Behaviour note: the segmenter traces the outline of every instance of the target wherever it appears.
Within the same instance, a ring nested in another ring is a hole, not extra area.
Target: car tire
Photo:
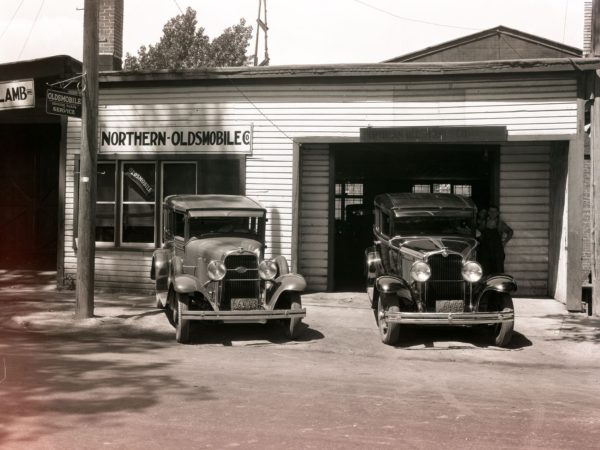
[[[285,329],[285,333],[287,338],[292,340],[297,338],[299,333],[300,325],[302,318],[300,317],[295,317],[283,320],[283,324]],[[289,292],[290,304],[290,309],[295,311],[302,309],[301,302],[301,295],[297,292]]]
[[[188,300],[187,295],[176,293],[176,312],[174,315],[175,319],[176,337],[176,341],[179,343],[188,343],[190,340],[190,320],[183,318],[183,313],[188,312]]]
[[[492,328],[492,341],[495,346],[502,347],[506,347],[510,342],[512,338],[514,326],[514,321],[510,320],[512,321],[495,324]],[[508,295],[503,295],[501,312],[507,312],[514,311],[514,306],[512,298]]]
[[[396,299],[391,299],[383,294],[380,294],[378,299],[377,316],[377,321],[382,342],[387,345],[394,345],[398,342],[400,330],[400,323],[388,323],[384,318],[384,312],[395,313],[400,312],[399,304]]]

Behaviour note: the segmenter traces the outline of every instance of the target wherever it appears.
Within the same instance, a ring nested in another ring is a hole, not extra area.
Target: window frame
[[[130,251],[147,251],[154,248],[160,248],[164,242],[163,235],[162,197],[163,183],[163,163],[179,162],[196,164],[196,193],[203,194],[197,190],[201,187],[199,181],[202,176],[203,165],[212,160],[227,160],[237,162],[238,167],[237,171],[238,175],[236,195],[246,195],[246,163],[247,155],[231,154],[175,154],[171,153],[157,154],[99,154],[97,163],[115,163],[116,190],[115,195],[116,200],[115,209],[115,242],[96,241],[96,248],[109,251],[125,250]],[[155,163],[155,189],[156,193],[155,198],[154,223],[154,243],[122,243],[121,229],[122,229],[123,164],[130,163],[145,163]],[[79,177],[80,155],[74,155],[73,177],[74,186],[73,207],[73,225],[72,249],[77,250],[77,237],[79,202]]]

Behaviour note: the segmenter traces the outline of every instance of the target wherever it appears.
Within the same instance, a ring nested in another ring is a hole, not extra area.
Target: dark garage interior
[[[335,176],[334,203],[335,211],[333,272],[334,276],[334,290],[339,291],[353,291],[362,289],[364,280],[364,249],[372,244],[373,200],[376,195],[387,192],[439,192],[460,194],[472,198],[479,208],[498,203],[498,177],[499,147],[490,145],[394,144],[340,144],[331,146],[334,158]]]
[[[58,214],[59,182],[59,158],[60,124],[1,124],[0,129],[0,140],[2,147],[0,154],[0,246],[0,269],[19,269],[56,270],[57,256]]]

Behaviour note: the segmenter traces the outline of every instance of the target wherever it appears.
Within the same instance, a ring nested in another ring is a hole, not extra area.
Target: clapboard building
[[[355,205],[369,205],[374,195],[386,191],[436,190],[465,193],[481,204],[497,203],[516,234],[507,249],[507,270],[517,277],[521,295],[550,295],[564,300],[581,288],[584,99],[582,95],[587,73],[600,67],[599,60],[556,57],[552,59],[439,63],[391,63],[356,65],[235,68],[196,71],[139,73],[119,72],[104,73],[100,79],[98,198],[96,281],[99,288],[152,290],[149,274],[152,250],[161,244],[161,204],[168,193],[243,193],[259,201],[268,209],[267,252],[285,254],[314,290],[335,289],[348,281],[335,267],[347,243],[340,229]],[[80,122],[69,118],[66,161],[64,277],[66,282],[76,274],[76,205]],[[249,136],[230,145],[223,136]],[[214,139],[202,140],[203,133],[213,133]]]
[[[150,264],[153,250],[162,244],[162,201],[171,193],[245,193],[268,208],[267,254],[284,254],[307,279],[310,290],[361,289],[363,249],[370,236],[370,209],[374,196],[382,192],[453,192],[472,197],[480,207],[498,203],[505,219],[516,232],[507,249],[506,269],[517,278],[522,296],[551,296],[566,302],[571,309],[579,309],[584,247],[583,198],[586,89],[588,76],[600,67],[599,59],[582,59],[580,50],[503,27],[496,28],[377,64],[246,67],[184,71],[129,72],[111,70],[100,75],[98,186],[96,233],[96,287],[102,289],[151,291]],[[60,284],[71,285],[76,276],[78,176],[80,139],[80,120],[69,118],[65,150],[64,229]]]

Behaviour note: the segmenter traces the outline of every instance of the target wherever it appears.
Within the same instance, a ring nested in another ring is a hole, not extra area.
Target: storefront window
[[[116,196],[116,166],[114,162],[108,163],[98,163],[97,170],[97,195],[96,218],[95,238],[97,242],[106,242],[113,243],[115,239],[115,218]]]
[[[197,163],[181,162],[163,162],[163,186],[162,199],[163,199],[170,195],[179,194],[195,194],[197,191]]]
[[[162,204],[166,196],[177,194],[244,194],[243,186],[245,157],[227,157],[197,156],[193,159],[179,160],[163,160],[159,159],[146,161],[124,160],[98,160],[97,183],[96,226],[95,235],[97,244],[103,247],[140,247],[157,246],[161,245],[163,223],[168,219],[156,212],[162,210]],[[168,233],[171,237],[178,232],[183,237],[183,222],[176,223],[172,217]],[[79,164],[78,158],[75,162],[75,206],[78,206]],[[77,225],[78,213],[75,209],[74,218],[74,238],[77,238]]]
[[[156,174],[156,165],[153,163],[125,163],[122,170],[123,176],[122,229],[122,243],[155,243],[155,206],[156,186],[155,182]]]

